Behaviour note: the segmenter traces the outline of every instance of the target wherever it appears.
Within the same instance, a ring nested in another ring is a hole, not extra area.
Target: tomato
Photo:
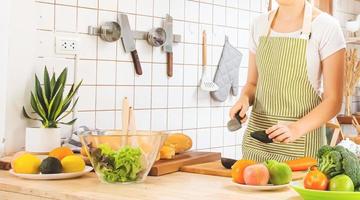
[[[304,179],[304,188],[308,189],[319,190],[327,190],[329,181],[326,175],[323,173],[317,170],[313,170],[309,172],[308,173]]]
[[[251,160],[238,160],[232,167],[231,173],[233,181],[237,183],[244,184],[245,184],[244,177],[244,169],[248,166],[255,164],[256,164],[256,162]]]

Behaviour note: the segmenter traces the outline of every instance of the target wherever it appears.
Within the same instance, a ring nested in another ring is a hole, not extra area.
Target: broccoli
[[[333,147],[332,147],[328,145],[325,145],[323,146],[319,149],[317,153],[317,157],[320,159],[322,159],[322,156],[325,154],[334,150]]]
[[[341,146],[332,147],[325,145],[319,149],[317,155],[319,160],[319,164],[318,166],[319,170],[325,174],[330,178],[340,174],[344,174],[350,177],[355,187],[360,187],[360,161],[355,154],[351,152],[347,149]]]
[[[337,175],[344,173],[344,171],[342,165],[342,157],[340,153],[336,151],[333,150],[329,151],[326,149],[330,149],[329,148],[325,148],[318,154],[323,156],[320,157],[319,168],[319,170],[325,174],[330,178],[331,178]],[[323,151],[326,150],[327,150],[327,151]]]
[[[342,167],[344,170],[344,174],[345,174],[351,178],[354,184],[354,186],[360,186],[360,161],[356,156],[355,154],[351,152],[347,149],[341,146],[336,146],[335,149],[337,151],[341,154],[342,158]]]

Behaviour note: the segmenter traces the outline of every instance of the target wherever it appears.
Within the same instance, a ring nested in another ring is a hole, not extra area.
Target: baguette
[[[166,140],[164,145],[173,145],[175,148],[175,152],[176,154],[184,152],[190,149],[191,149],[192,145],[192,141],[190,137],[182,133],[176,133],[169,135],[167,139]]]
[[[166,160],[174,158],[175,154],[175,149],[174,145],[168,144],[170,145],[165,145],[161,148],[160,153],[160,159],[166,159]]]

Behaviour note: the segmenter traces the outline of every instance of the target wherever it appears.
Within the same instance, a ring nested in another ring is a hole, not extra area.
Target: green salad
[[[101,174],[102,178],[107,182],[126,182],[135,181],[138,179],[138,175],[145,169],[142,162],[143,158],[141,149],[128,146],[126,146],[116,151],[113,150],[109,145],[105,144],[101,144],[96,148],[91,149],[91,155],[92,161],[96,171]]]

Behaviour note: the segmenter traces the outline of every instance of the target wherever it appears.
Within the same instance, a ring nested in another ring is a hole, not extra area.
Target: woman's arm
[[[324,60],[322,61],[324,88],[323,101],[315,108],[312,111],[296,122],[288,125],[280,124],[274,126],[265,131],[269,134],[269,138],[273,139],[278,142],[292,142],[309,132],[319,127],[324,124],[331,119],[340,111],[341,107],[343,92],[344,68],[345,49],[341,49]]]
[[[255,58],[255,54],[250,51],[249,54],[249,65],[248,70],[247,81],[245,85],[242,90],[240,97],[236,104],[231,108],[230,113],[230,118],[234,118],[236,113],[240,110],[240,114],[239,114],[242,119],[242,123],[243,123],[247,120],[246,119],[245,115],[250,105],[252,105],[254,101],[257,82],[258,75]]]

